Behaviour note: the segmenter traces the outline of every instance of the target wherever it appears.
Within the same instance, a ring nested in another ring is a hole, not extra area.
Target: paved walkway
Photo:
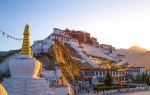
[[[126,94],[123,95],[150,95],[150,91],[143,91],[139,92],[135,92]]]
[[[133,92],[129,92],[125,93],[127,92],[123,93],[110,94],[111,91],[109,91],[109,95],[150,95],[150,90],[146,91],[139,91]],[[81,90],[83,91],[79,91],[81,92],[75,95],[103,95],[103,92],[102,91],[98,93],[94,93],[94,91],[92,90],[89,91],[89,93],[84,90]],[[108,95],[106,93],[108,92],[105,91],[105,95]]]
[[[89,93],[84,90],[83,91],[79,91],[81,92],[75,95],[103,95],[103,92],[102,91],[97,93],[93,93],[95,92],[92,90],[89,91]],[[107,93],[106,90],[105,93]]]
[[[136,92],[125,94],[111,94],[114,95],[150,95],[150,91],[143,91],[141,92]],[[81,93],[76,95],[104,95],[101,93],[95,94],[92,92],[88,93],[90,94],[86,93]],[[106,94],[105,93],[105,95],[106,95]],[[109,93],[109,95],[110,95],[110,94]]]

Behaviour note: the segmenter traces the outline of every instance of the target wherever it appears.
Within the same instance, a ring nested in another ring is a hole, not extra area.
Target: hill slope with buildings
[[[46,53],[40,53],[37,55],[35,57],[40,60],[43,64],[44,69],[49,70],[56,70],[54,69],[59,68],[61,70],[62,74],[62,78],[61,83],[65,85],[70,84],[71,84],[75,81],[77,81],[76,77],[80,78],[81,76],[80,69],[77,63],[72,57],[72,55],[70,51],[63,43],[59,42],[56,41],[54,45],[50,47],[49,48],[48,52]]]
[[[145,67],[150,69],[149,61],[150,63],[149,55],[150,57],[150,52],[147,50],[137,46],[134,46],[128,49],[117,49],[111,45],[103,44],[98,43],[96,38],[90,36],[90,34],[86,32],[80,31],[71,30],[67,29],[63,30],[55,28],[54,28],[52,33],[47,37],[45,39],[41,40],[34,41],[34,44],[30,47],[32,48],[33,56],[41,62],[43,67],[41,75],[41,77],[47,78],[52,83],[57,81],[59,83],[63,85],[75,85],[76,81],[85,80],[88,78],[91,82],[94,77],[96,77],[99,82],[103,82],[102,81],[109,67],[110,70],[113,77],[114,75],[116,83],[122,79],[121,73],[125,73],[123,78],[126,82],[131,81],[133,77],[134,77],[138,74],[143,74],[141,73],[145,72]],[[4,55],[8,53],[6,52],[1,55],[5,58],[1,58],[3,62],[1,62],[0,67],[0,76],[2,76],[2,78],[8,77],[10,76],[9,71],[8,63],[9,60],[4,61],[7,56]],[[124,64],[128,63],[128,66],[124,65]]]
[[[32,49],[35,56],[40,57],[39,54],[46,54],[48,53],[50,48],[55,45],[55,41],[58,41],[66,44],[66,47],[70,49],[70,52],[72,52],[72,59],[76,60],[80,67],[83,68],[96,68],[100,66],[102,64],[105,59],[109,60],[114,63],[117,63],[122,61],[125,63],[129,63],[136,66],[148,66],[149,68],[148,62],[149,64],[149,57],[148,59],[149,54],[148,50],[145,49],[137,46],[134,46],[128,49],[116,49],[113,46],[105,44],[100,44],[95,37],[91,37],[90,33],[89,33],[82,31],[69,30],[69,29],[62,30],[57,28],[54,28],[52,33],[46,38],[44,40],[40,40],[34,41],[34,44],[32,45]],[[42,60],[43,63],[52,63],[54,62],[49,60],[51,60],[49,56],[45,55],[42,55],[42,58],[39,59]],[[53,67],[52,65],[51,69]],[[2,54],[4,54],[3,52]]]

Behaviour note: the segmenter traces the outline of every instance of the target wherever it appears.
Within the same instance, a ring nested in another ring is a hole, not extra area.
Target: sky
[[[117,48],[128,48],[134,45],[137,45],[150,50],[150,46],[149,41],[150,37],[150,0],[0,0],[0,29],[4,31],[9,34],[18,38],[23,38],[24,27],[26,23],[30,25],[31,39],[31,44],[37,40],[41,40],[47,37],[51,33],[53,32],[53,28],[58,28],[63,29],[67,28],[76,30],[80,30],[84,31],[89,32],[92,36],[97,38],[100,44],[108,44],[112,45]],[[5,51],[9,50],[18,49],[22,47],[22,41],[17,41],[4,37],[0,33],[0,51]]]

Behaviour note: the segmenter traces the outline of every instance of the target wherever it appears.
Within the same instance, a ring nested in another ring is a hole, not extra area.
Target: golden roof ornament
[[[29,25],[26,24],[23,35],[24,35],[23,41],[22,45],[21,54],[26,55],[32,55],[32,53],[30,45],[30,36]]]

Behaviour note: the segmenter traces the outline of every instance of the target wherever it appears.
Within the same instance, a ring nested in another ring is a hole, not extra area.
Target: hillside
[[[70,50],[67,46],[60,42],[58,42],[56,41],[54,45],[50,47],[49,48],[49,49],[47,53],[40,53],[34,57],[37,57],[35,58],[42,62],[43,66],[44,69],[49,70],[54,70],[56,66],[57,67],[60,68],[62,73],[62,79],[61,84],[64,84],[65,85],[69,83],[70,84],[71,84],[78,79],[76,79],[77,76],[82,78],[81,76],[80,67],[77,62],[77,61],[72,58],[73,55],[72,54],[73,51],[70,51]]]
[[[142,66],[150,68],[150,58],[149,60],[150,56],[150,52],[147,51],[149,50],[140,47],[138,46],[134,46],[128,49],[117,49],[115,53],[118,54],[120,54],[125,55],[125,59],[122,61],[127,62],[130,64],[134,65],[135,66],[139,66],[144,67]]]
[[[130,53],[133,54],[142,54],[147,52],[150,51],[144,48],[142,48],[138,46],[133,46],[127,49],[121,49],[123,48],[119,49],[116,49],[116,53],[122,54],[126,54],[125,55]]]
[[[129,52],[138,53],[144,53],[148,51],[147,49],[143,48],[140,47],[135,45],[135,46],[130,47],[128,50]]]
[[[79,67],[77,63],[72,57],[72,55],[70,51],[63,43],[59,42],[56,41],[54,46],[53,47],[53,53],[56,60],[56,65],[57,63],[60,68],[62,72],[63,76],[62,80],[63,79],[64,79],[63,82],[64,83],[68,83],[66,82],[72,83],[76,81],[77,79],[78,81],[77,76],[80,77],[81,77],[81,73]]]
[[[137,57],[133,60],[130,61],[130,63],[136,66],[140,66],[143,67],[141,66],[150,68],[150,52],[147,52]]]
[[[76,77],[77,76],[78,76],[82,79],[81,75],[80,68],[84,66],[87,67],[92,67],[89,65],[87,65],[87,63],[82,64],[84,65],[80,65],[76,62],[79,62],[72,57],[80,58],[80,56],[76,53],[75,52],[71,47],[69,49],[69,45],[64,45],[63,43],[59,42],[56,41],[54,45],[50,45],[49,50],[48,48],[48,52],[41,52],[37,54],[34,54],[35,58],[39,60],[43,65],[43,69],[50,70],[54,70],[56,66],[57,67],[60,68],[62,72],[63,76],[62,81],[63,79],[62,84],[66,84],[69,83],[71,84],[72,82],[77,80]],[[11,55],[14,55],[12,54],[8,54],[10,55],[6,55],[2,57],[1,56],[2,61],[3,61]],[[7,70],[8,72],[2,74],[2,78],[9,74],[9,71]]]
[[[1,63],[11,56],[19,52],[19,50],[9,50],[11,51],[0,52],[0,63]]]

